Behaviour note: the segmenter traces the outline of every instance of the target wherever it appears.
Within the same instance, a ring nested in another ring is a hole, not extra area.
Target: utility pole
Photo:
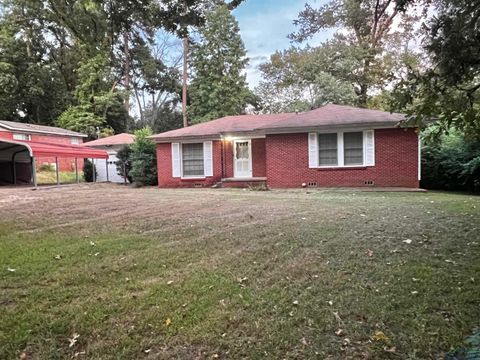
[[[128,115],[130,111],[129,95],[130,87],[130,67],[129,50],[128,31],[125,29],[123,33],[124,53],[124,70],[125,74],[124,79],[124,86],[127,93],[127,97],[125,100],[125,108],[127,112]]]
[[[188,51],[189,45],[188,34],[183,37],[183,66],[182,89],[182,106],[183,122],[183,126],[186,127],[188,126],[187,111],[187,88],[188,72],[187,74],[188,68]]]

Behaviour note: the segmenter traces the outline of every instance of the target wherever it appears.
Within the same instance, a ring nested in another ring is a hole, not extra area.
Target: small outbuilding
[[[79,182],[79,175],[85,158],[105,159],[109,156],[104,150],[80,146],[86,135],[61,128],[0,120],[0,185],[37,185],[36,172],[43,166],[53,167],[56,171],[57,184],[59,184],[59,171],[75,171]]]
[[[96,159],[94,161],[97,173],[97,181],[101,182],[104,181],[108,181],[118,183],[123,183],[128,181],[124,176],[118,174],[116,163],[118,161],[117,152],[126,145],[129,145],[133,143],[135,139],[135,135],[124,133],[99,139],[85,143],[84,145],[93,148],[106,150],[108,154],[107,166],[105,166],[103,161]]]

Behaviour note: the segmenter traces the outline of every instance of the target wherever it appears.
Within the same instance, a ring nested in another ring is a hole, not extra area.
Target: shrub
[[[448,135],[442,136],[438,141],[427,144],[422,150],[422,175],[421,186],[428,189],[456,190],[476,192],[480,192],[480,141],[467,140],[465,137],[457,132],[453,131]]]
[[[128,180],[131,184],[133,182],[132,177],[130,174],[131,166],[131,161],[130,156],[131,158],[132,151],[129,145],[125,145],[117,152],[117,156],[118,160],[116,163],[117,174],[123,177],[125,173]]]
[[[84,162],[83,170],[84,178],[86,182],[93,182],[93,176],[94,166],[92,162],[88,159],[85,159]],[[95,169],[95,176],[96,178],[98,174]]]
[[[55,171],[55,167],[51,164],[45,163],[40,166],[39,171],[51,172]]]
[[[150,127],[145,127],[145,128],[135,131],[135,142],[130,146],[131,152],[129,157],[131,165],[131,169],[129,173],[133,181],[137,186],[146,185],[157,185],[157,174],[156,151],[155,143],[147,137],[153,135],[153,133]]]

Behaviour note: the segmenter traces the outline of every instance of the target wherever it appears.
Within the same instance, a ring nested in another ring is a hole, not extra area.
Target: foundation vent
[[[319,184],[315,181],[311,181],[307,183],[307,187],[311,188],[319,186],[317,185]]]
[[[374,186],[374,184],[375,184],[373,180],[366,180],[365,182],[364,180],[364,185],[370,186]]]
[[[193,187],[195,188],[199,188],[203,187],[203,184],[201,183],[194,183]]]

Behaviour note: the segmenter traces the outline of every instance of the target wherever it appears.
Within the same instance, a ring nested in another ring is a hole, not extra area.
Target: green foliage
[[[433,2],[435,6],[435,15],[424,28],[423,41],[429,60],[428,68],[411,69],[406,79],[398,84],[393,94],[392,107],[406,112],[409,116],[411,122],[424,127],[433,121],[438,123],[437,129],[438,135],[445,133],[453,126],[461,131],[467,136],[480,138],[480,78],[480,29],[478,25],[478,19],[480,15],[480,8],[478,2],[466,0],[438,0]]]
[[[421,186],[428,189],[463,190],[474,192],[480,192],[480,142],[467,139],[456,130],[447,135],[443,135],[435,141],[430,141],[422,150],[422,177]],[[435,132],[435,129],[430,129],[431,132]]]
[[[480,328],[476,328],[473,333],[473,334],[469,336],[465,342],[465,346],[455,350],[447,354],[445,360],[476,360],[480,359]]]
[[[156,146],[154,142],[147,137],[153,135],[153,131],[148,127],[135,131],[135,142],[131,146],[131,153],[129,157],[131,165],[131,168],[128,175],[131,176],[133,183],[140,185],[157,185],[158,181],[157,176],[156,151]]]
[[[223,5],[210,12],[206,16],[206,24],[199,29],[201,39],[199,43],[193,45],[191,53],[191,65],[193,69],[193,77],[191,82],[189,113],[193,123],[207,121],[229,115],[234,115],[243,113],[249,100],[252,96],[246,82],[246,76],[242,73],[248,62],[244,45],[240,36],[238,23],[231,14],[227,6]]]
[[[316,8],[307,4],[294,22],[299,28],[297,32],[290,35],[291,39],[298,42],[304,42],[312,36],[321,31],[332,29],[336,31],[332,40],[321,45],[318,49],[327,56],[323,57],[321,69],[328,72],[339,80],[347,82],[353,86],[357,97],[357,104],[366,107],[370,92],[383,87],[391,78],[393,73],[397,73],[404,64],[401,60],[401,54],[405,53],[411,33],[412,24],[416,19],[411,16],[400,13],[392,6],[390,0],[370,0],[366,1],[344,0],[332,0]],[[396,22],[395,29],[392,25]]]
[[[130,146],[128,145],[124,145],[117,153],[116,157],[117,155],[118,160],[116,163],[116,167],[118,175],[122,176],[123,178],[125,174],[127,178],[131,184],[133,180],[131,174],[130,176],[131,164],[131,157],[132,151]]]
[[[63,128],[87,134],[93,138],[96,132],[96,128],[105,125],[105,120],[99,116],[95,115],[90,109],[90,106],[86,105],[80,105],[78,106],[73,106],[69,107],[66,111],[61,114],[57,121],[58,126]]]
[[[148,91],[156,92],[160,88],[172,92],[165,66],[160,62],[147,60],[154,51],[150,45],[155,42],[159,29],[176,34],[183,34],[188,26],[203,24],[205,4],[203,0],[188,0],[180,6],[176,1],[162,1],[160,6],[157,0],[111,0],[107,1],[91,0],[73,1],[57,0],[47,1],[25,0],[10,0],[2,2],[0,13],[0,118],[53,125],[61,114],[60,126],[66,125],[72,129],[88,129],[102,120],[100,126],[109,127],[118,133],[134,127],[125,105],[132,94],[132,78]],[[236,6],[241,1],[234,1],[232,6]]]
[[[97,172],[92,162],[88,159],[84,159],[84,163],[83,170],[84,178],[85,182],[93,182],[94,180],[94,170],[95,172],[95,180],[97,177]]]
[[[256,95],[260,98],[261,106],[266,112],[285,112],[304,111],[319,107],[328,103],[332,103],[352,105],[356,102],[356,96],[353,85],[341,75],[352,71],[351,66],[347,66],[348,59],[341,58],[333,62],[328,53],[332,51],[327,44],[316,49],[308,48],[304,50],[292,48],[283,52],[278,52],[271,56],[270,62],[261,64],[262,80],[255,90]]]
[[[42,164],[39,169],[39,171],[52,172],[56,171],[55,170],[54,166],[52,164],[48,164],[49,163],[45,164]]]

